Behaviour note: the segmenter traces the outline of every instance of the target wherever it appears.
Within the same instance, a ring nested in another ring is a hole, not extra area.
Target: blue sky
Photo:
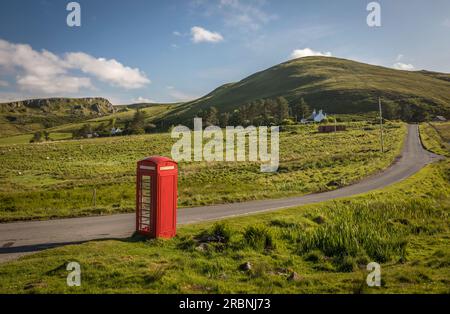
[[[297,56],[323,54],[408,70],[424,69],[450,73],[450,0],[423,1],[417,0],[380,0],[382,27],[369,27],[366,22],[368,0],[325,1],[275,0],[169,0],[162,1],[136,0],[78,0],[81,7],[81,27],[67,27],[66,0],[6,0],[0,2],[0,101],[39,97],[65,96],[70,97],[99,96],[107,97],[115,104],[149,100],[157,102],[185,101],[205,94],[222,84],[242,79],[246,76]]]

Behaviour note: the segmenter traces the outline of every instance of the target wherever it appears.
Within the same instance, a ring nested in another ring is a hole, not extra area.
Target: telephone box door
[[[140,172],[137,182],[138,184],[138,203],[137,228],[139,232],[147,235],[151,235],[154,231],[154,220],[152,208],[153,203],[152,194],[152,190],[154,186],[153,181],[153,176],[150,175],[150,173]]]

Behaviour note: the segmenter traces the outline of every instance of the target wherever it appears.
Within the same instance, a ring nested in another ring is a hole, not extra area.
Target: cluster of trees
[[[124,134],[141,134],[150,133],[154,131],[155,131],[156,127],[154,124],[146,122],[148,115],[145,111],[141,111],[138,107],[135,112],[132,119],[126,123],[124,131]]]
[[[404,103],[400,105],[396,103],[384,101],[382,104],[383,117],[389,120],[395,120],[400,119],[404,121],[413,121],[418,122],[427,121],[431,119],[430,114],[427,109],[418,106],[414,106],[407,103]]]
[[[115,127],[116,122],[116,118],[112,118],[107,122],[103,122],[98,125],[99,126],[94,127],[90,124],[88,123],[83,125],[80,129],[73,132],[72,133],[73,138],[86,138],[94,136],[97,137],[103,137],[110,136],[111,134],[111,129]]]
[[[312,113],[312,111],[310,107],[302,97],[299,102],[294,104],[292,107],[293,116],[294,116],[296,122],[301,120],[302,119],[307,119]]]
[[[91,124],[84,124],[81,128],[72,132],[72,137],[75,138],[85,138],[92,137],[94,133],[94,130]]]
[[[36,143],[46,141],[50,141],[50,134],[49,132],[44,130],[45,131],[39,131],[35,132],[31,140],[30,139],[30,143]]]
[[[260,99],[241,106],[232,112],[227,112],[221,113],[214,107],[204,110],[198,111],[197,116],[202,118],[206,126],[213,125],[218,125],[222,127],[229,125],[235,126],[240,125],[244,126],[251,125],[279,125],[288,124],[301,121],[303,119],[307,119],[312,113],[311,107],[306,102],[303,98],[296,102],[289,105],[288,101],[283,97],[278,97],[274,99]],[[410,103],[404,103],[400,104],[390,101],[385,101],[382,106],[384,119],[392,120],[415,121],[419,122],[429,120],[432,109]]]
[[[296,102],[289,105],[288,101],[283,97],[278,97],[274,99],[260,99],[241,106],[232,112],[227,112],[221,113],[214,107],[204,110],[198,111],[197,116],[202,118],[206,126],[213,125],[218,125],[222,127],[229,125],[235,126],[240,125],[244,126],[251,125],[279,125],[288,124],[301,121],[303,119],[307,119],[312,113],[311,107],[306,102],[303,98]],[[383,117],[389,120],[418,121],[417,122],[430,120],[432,109],[410,103],[405,103],[399,104],[392,101],[385,101],[382,106],[383,110]]]
[[[290,108],[288,101],[283,97],[278,97],[274,99],[260,99],[249,103],[242,106],[230,113],[229,112],[219,113],[215,107],[211,107],[206,110],[200,110],[196,116],[202,118],[205,125],[218,125],[222,127],[230,125],[236,126],[239,125],[245,126],[250,125],[276,125],[293,123],[293,120],[299,120],[304,117],[308,117],[311,113],[310,108],[302,98],[299,103],[297,103]]]
[[[95,127],[88,123],[83,125],[80,129],[72,132],[73,138],[103,137],[114,135],[112,130],[119,128],[116,125],[116,118],[111,118],[108,122],[104,122]],[[154,132],[156,128],[154,124],[146,122],[148,115],[146,112],[139,109],[137,109],[133,116],[133,118],[126,123],[124,129],[119,133],[125,135],[138,134],[142,134]]]

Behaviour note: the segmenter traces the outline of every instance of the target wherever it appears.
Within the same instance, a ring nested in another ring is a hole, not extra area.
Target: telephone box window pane
[[[149,233],[151,225],[151,177],[147,175],[143,175],[141,178],[141,188],[140,211],[141,209],[140,218],[140,229]]]

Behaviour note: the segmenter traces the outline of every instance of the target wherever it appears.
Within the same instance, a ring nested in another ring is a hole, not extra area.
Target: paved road
[[[346,197],[366,192],[384,187],[400,181],[414,174],[427,164],[442,158],[423,149],[418,134],[418,127],[414,125],[409,125],[404,147],[401,155],[396,162],[383,172],[366,178],[356,184],[332,191],[282,199],[258,201],[181,209],[177,212],[179,225],[243,215],[320,202],[341,197]],[[29,253],[48,248],[68,244],[74,244],[96,239],[121,238],[129,237],[133,233],[135,226],[135,214],[122,214],[110,216],[65,219],[45,221],[23,222],[0,224],[0,263]]]

